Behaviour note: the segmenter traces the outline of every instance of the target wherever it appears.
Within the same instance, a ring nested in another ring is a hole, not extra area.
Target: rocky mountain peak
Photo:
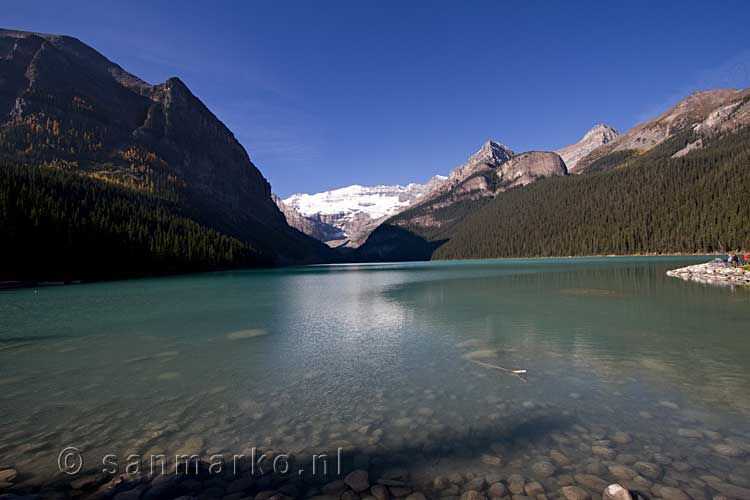
[[[583,158],[596,149],[615,140],[619,135],[615,129],[603,123],[599,123],[594,126],[584,134],[584,135],[578,142],[555,151],[561,156],[565,163],[569,172],[575,172],[577,163]]]
[[[605,124],[604,123],[597,124],[584,134],[582,141],[596,141],[602,144],[608,143],[614,139],[619,135],[615,129]]]
[[[479,150],[470,157],[468,163],[475,164],[486,163],[491,164],[496,166],[506,161],[514,156],[514,152],[504,145],[488,139]]]

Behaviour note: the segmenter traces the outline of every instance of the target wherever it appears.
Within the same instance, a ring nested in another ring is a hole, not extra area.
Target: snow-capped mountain
[[[312,194],[302,193],[295,194],[283,200],[284,205],[293,209],[303,217],[319,220],[342,231],[344,241],[325,241],[331,245],[342,244],[349,246],[359,246],[376,226],[385,219],[400,212],[412,205],[448,178],[437,175],[424,184],[411,183],[405,186],[395,185],[362,186],[356,185]]]

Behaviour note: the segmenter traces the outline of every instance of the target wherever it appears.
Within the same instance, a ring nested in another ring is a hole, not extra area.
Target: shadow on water
[[[174,460],[169,459],[165,474],[160,474],[160,461],[156,467],[157,474],[149,474],[149,461],[144,455],[139,474],[124,474],[129,461],[121,459],[117,472],[108,474],[99,469],[89,468],[68,476],[61,474],[44,483],[23,482],[29,478],[20,477],[21,482],[6,493],[28,498],[113,498],[117,500],[165,500],[179,498],[277,498],[308,498],[320,494],[341,493],[345,486],[337,482],[354,470],[367,470],[370,484],[379,483],[390,487],[411,489],[414,485],[411,481],[409,469],[415,466],[430,468],[441,463],[443,475],[458,471],[450,465],[465,459],[477,459],[480,450],[502,457],[523,455],[532,444],[548,439],[552,433],[564,433],[576,423],[570,416],[544,414],[536,415],[532,411],[513,415],[504,423],[437,433],[426,443],[366,448],[338,449],[333,447],[315,452],[327,457],[318,462],[319,471],[312,475],[310,468],[315,459],[310,455],[280,455],[266,448],[258,448],[254,465],[249,455],[235,463],[232,455],[223,455],[224,461],[220,471],[216,465],[219,460],[203,454],[198,461],[182,462],[177,473]],[[0,496],[5,500],[12,500],[12,496]]]

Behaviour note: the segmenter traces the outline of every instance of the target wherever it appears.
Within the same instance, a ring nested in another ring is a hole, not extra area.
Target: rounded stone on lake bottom
[[[525,481],[523,477],[517,474],[513,474],[508,479],[508,490],[515,495],[520,495],[524,493]]]
[[[528,496],[533,497],[545,494],[545,490],[541,483],[537,481],[533,481],[525,484],[525,492]]]
[[[571,475],[567,474],[562,474],[556,477],[557,481],[557,482],[560,487],[565,486],[573,485],[575,483],[574,479]]]
[[[620,431],[614,433],[611,439],[617,443],[620,444],[627,444],[631,442],[632,441],[632,437],[628,433]]]
[[[615,458],[616,454],[615,450],[608,447],[598,445],[594,445],[591,449],[592,454],[603,457],[608,460],[611,460]]]
[[[13,482],[17,475],[17,471],[14,469],[10,468],[8,469],[0,470],[0,482]]]
[[[412,492],[411,488],[407,486],[390,486],[389,489],[390,494],[395,497],[404,497],[408,495]]]
[[[448,486],[448,482],[444,477],[440,476],[436,476],[433,480],[432,483],[433,489],[437,490],[441,490],[446,488]]]
[[[340,500],[359,500],[360,498],[359,494],[351,490],[346,490],[348,491],[343,492],[340,497]]]
[[[361,492],[366,490],[370,487],[369,480],[369,476],[367,471],[363,470],[355,470],[347,475],[344,480],[344,483],[350,487],[356,492]]]
[[[659,464],[647,462],[636,462],[634,465],[635,470],[640,474],[646,478],[654,480],[659,478],[662,474],[662,468]]]
[[[466,492],[461,495],[460,500],[486,500],[486,496],[479,492],[472,490]]]
[[[608,486],[605,489],[602,496],[602,500],[633,500],[631,495],[629,491],[620,484],[615,483]]]
[[[500,482],[495,482],[489,487],[488,492],[489,496],[495,498],[500,498],[504,497],[508,495],[508,490],[504,484]]]
[[[568,500],[588,500],[591,498],[588,492],[579,487],[575,486],[565,486],[561,488],[562,495]]]
[[[685,492],[680,489],[673,487],[668,486],[656,485],[652,489],[658,496],[665,500],[692,500]]]
[[[371,487],[371,492],[372,496],[379,500],[388,500],[389,496],[388,492],[386,487],[382,485],[376,484]]]
[[[597,476],[589,474],[576,474],[574,477],[575,481],[580,484],[593,491],[602,491],[610,484],[606,481],[605,481]]]
[[[609,467],[609,471],[611,475],[618,479],[631,480],[637,475],[636,471],[627,466],[621,465],[613,465]]]
[[[731,458],[739,458],[745,455],[744,451],[738,447],[732,444],[726,443],[721,443],[712,445],[712,449],[717,453],[723,456]]]
[[[552,449],[549,454],[553,462],[562,467],[569,465],[571,462],[569,458],[563,453],[557,450]]]
[[[481,455],[481,461],[486,464],[488,465],[495,466],[501,466],[503,462],[502,458],[498,456],[486,454]]]
[[[453,484],[462,484],[464,480],[464,479],[461,473],[457,472],[452,472],[448,477],[448,481]]]
[[[467,482],[464,486],[464,490],[466,491],[470,490],[481,491],[485,488],[486,484],[484,477],[477,477]]]
[[[638,460],[638,458],[634,455],[630,454],[626,454],[622,453],[624,454],[619,454],[615,457],[615,461],[621,464],[630,465],[635,464]]]
[[[423,493],[419,492],[414,492],[406,497],[406,500],[427,500],[426,496]]]
[[[539,478],[546,478],[555,474],[556,468],[551,462],[545,461],[541,461],[533,464],[532,467],[532,471],[535,476]]]

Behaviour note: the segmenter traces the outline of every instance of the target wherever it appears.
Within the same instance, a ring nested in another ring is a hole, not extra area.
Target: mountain
[[[292,219],[301,217],[307,221],[299,226],[292,224],[309,235],[335,246],[345,245],[352,247],[359,246],[375,228],[383,220],[404,210],[441,185],[447,178],[440,176],[435,176],[424,184],[392,185],[366,186],[354,185],[338,189],[311,194],[300,193],[283,200],[283,204],[298,215],[291,215]],[[320,231],[320,223],[339,231]]]
[[[355,253],[358,260],[411,260],[650,253],[709,252],[750,245],[750,205],[747,200],[750,178],[745,172],[750,161],[750,90],[723,89],[692,94],[666,112],[616,137],[608,126],[595,126],[580,142],[558,151],[572,160],[577,176],[566,176],[549,152],[543,163],[538,153],[517,154],[497,167],[477,166],[467,178],[434,198],[429,198],[382,223]],[[520,181],[504,185],[498,180],[511,178]],[[526,167],[513,166],[516,161],[526,163]],[[499,173],[509,170],[516,173],[509,176]]]
[[[339,228],[322,221],[319,215],[315,214],[308,216],[303,215],[293,207],[288,205],[280,198],[276,195],[272,193],[272,198],[290,226],[294,227],[305,234],[322,242],[333,242],[345,240],[346,236],[343,231]]]
[[[628,161],[651,150],[669,139],[680,135],[684,138],[696,134],[691,143],[686,142],[677,155],[683,154],[692,149],[700,148],[703,138],[738,129],[750,123],[750,89],[717,89],[693,93],[661,115],[636,126],[581,158],[576,165],[576,172],[604,170],[622,165]]]
[[[616,130],[604,124],[597,124],[587,132],[584,135],[581,140],[573,144],[560,149],[555,152],[563,158],[568,169],[569,173],[576,173],[576,166],[581,159],[601,146],[610,142],[617,138],[618,134]]]
[[[386,220],[375,230],[355,254],[358,260],[400,260],[414,258],[418,260],[429,257],[435,248],[436,235],[447,234],[450,229],[473,211],[501,193],[535,182],[540,179],[552,176],[567,176],[567,168],[561,157],[554,152],[534,151],[516,154],[506,147],[489,140],[465,163],[455,168],[446,180],[426,195],[417,204]]]
[[[626,167],[561,178],[551,178],[505,193],[473,211],[448,232],[429,235],[428,243],[438,241],[429,257],[435,259],[465,259],[506,257],[724,252],[729,249],[750,247],[750,175],[746,172],[750,161],[750,127],[704,139],[704,146],[681,156],[674,156],[685,144],[681,137],[673,137],[630,161]]]
[[[123,202],[136,198],[153,200],[153,210],[236,241],[249,250],[241,265],[272,265],[323,261],[331,256],[326,247],[290,227],[272,199],[270,186],[229,129],[177,77],[155,85],[144,82],[75,38],[0,29],[0,159],[3,169],[41,167],[84,178],[86,192],[100,187]],[[175,244],[168,250],[159,242],[131,237],[131,244],[163,249],[159,253],[189,253],[197,268],[234,267],[235,263],[226,260],[219,265],[197,262],[191,252],[192,244],[173,233]],[[81,248],[82,242],[65,240],[58,242],[71,255],[94,251]],[[65,204],[71,200],[57,199],[48,216],[75,214]],[[68,261],[59,263],[71,276],[91,267],[79,262],[74,265]],[[137,271],[137,263],[102,265],[101,274],[121,268]],[[45,182],[70,185],[71,179],[47,175]],[[170,227],[154,226],[155,233],[170,235]],[[19,250],[32,241],[28,238],[12,242]],[[28,262],[28,270],[16,274],[33,273],[33,262]],[[112,220],[108,228],[127,221]],[[150,221],[167,220],[154,216]]]

